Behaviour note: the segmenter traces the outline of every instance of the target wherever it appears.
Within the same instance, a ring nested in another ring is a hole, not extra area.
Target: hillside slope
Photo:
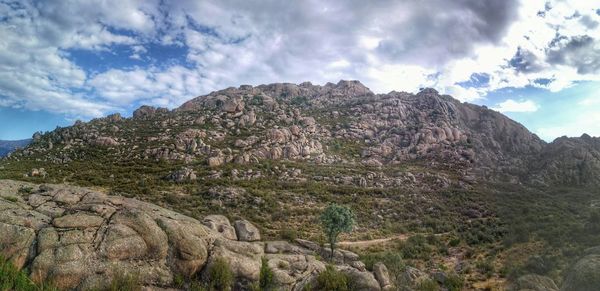
[[[431,89],[425,89],[416,94],[401,92],[375,94],[356,80],[323,85],[281,83],[225,89],[192,99],[175,110],[142,106],[128,119],[116,114],[33,136],[32,144],[0,161],[0,178],[40,183],[68,183],[100,189],[114,195],[133,197],[165,207],[198,219],[210,214],[223,214],[232,219],[244,218],[255,222],[266,239],[291,239],[300,237],[318,241],[322,239],[317,220],[321,210],[331,202],[348,205],[356,212],[358,224],[353,232],[341,238],[345,241],[380,241],[401,235],[410,238],[361,251],[367,261],[384,260],[400,282],[407,264],[423,270],[432,276],[443,267],[447,274],[459,274],[469,289],[505,287],[506,281],[524,273],[535,272],[550,276],[558,282],[573,260],[598,241],[598,234],[590,230],[599,200],[600,140],[586,135],[579,138],[560,138],[551,143],[544,142],[520,124],[486,107],[465,103]]]

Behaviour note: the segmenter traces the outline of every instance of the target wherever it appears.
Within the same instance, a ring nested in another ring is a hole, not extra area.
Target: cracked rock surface
[[[124,197],[112,196],[85,188],[63,185],[38,185],[0,179],[0,254],[12,261],[19,268],[27,268],[35,282],[50,281],[62,289],[84,290],[102,288],[117,275],[130,274],[136,276],[144,286],[172,287],[175,276],[202,278],[203,271],[218,258],[224,258],[229,264],[241,289],[259,279],[261,259],[266,258],[273,271],[278,290],[301,290],[307,284],[315,285],[317,274],[325,269],[325,263],[318,260],[316,255],[324,251],[314,244],[312,248],[305,247],[311,242],[303,241],[298,245],[287,242],[260,242],[259,230],[247,221],[239,222],[246,233],[240,237],[240,229],[237,237],[229,221],[223,216],[209,216],[203,222],[152,204]],[[345,250],[343,262],[338,262],[337,269],[360,280],[361,290],[379,290],[381,285],[373,274],[361,268],[356,268],[358,256]]]

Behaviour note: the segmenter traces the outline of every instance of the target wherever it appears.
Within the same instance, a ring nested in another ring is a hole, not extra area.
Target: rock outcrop
[[[525,275],[518,278],[514,284],[510,289],[516,291],[558,291],[559,289],[552,279],[548,277],[537,275],[529,274],[531,275]]]
[[[536,162],[534,168],[536,175],[536,181],[545,182],[551,181],[557,184],[566,185],[600,185],[600,138],[595,138],[585,134],[577,138],[560,137],[545,147],[540,157]]]
[[[393,290],[394,287],[387,268],[383,263],[375,263],[373,266],[373,270],[375,277],[380,284],[382,290]]]
[[[578,261],[571,269],[567,275],[561,287],[560,291],[588,291],[597,290],[600,286],[600,251],[597,249],[592,252]]]
[[[234,226],[237,237],[240,241],[249,241],[247,242],[257,241],[261,239],[260,234],[258,228],[248,221],[244,220],[238,220],[234,222]]]
[[[108,195],[83,188],[61,185],[37,185],[0,179],[0,254],[12,261],[18,269],[27,268],[35,282],[50,281],[62,289],[86,290],[105,287],[115,277],[129,274],[136,277],[144,286],[173,287],[175,278],[179,276],[186,278],[202,278],[207,275],[203,273],[221,257],[227,262],[239,286],[245,288],[259,279],[261,261],[264,257],[273,271],[276,290],[300,290],[308,284],[314,283],[318,274],[325,269],[325,263],[316,258],[320,251],[317,244],[304,241],[304,245],[310,244],[314,249],[282,241],[262,242],[257,228],[245,220],[236,221],[234,229],[226,217],[218,215],[206,216],[202,222],[152,204],[128,198]],[[378,290],[389,285],[384,265],[378,265],[375,275],[361,268],[361,264],[350,264],[350,257],[355,263],[359,257],[341,249],[344,262],[335,267],[352,278],[357,290]],[[27,187],[29,193],[19,193],[23,187]]]
[[[181,169],[173,172],[169,174],[166,178],[167,180],[175,182],[180,182],[178,183],[189,181],[195,181],[197,177],[196,178],[196,174],[193,169],[187,168],[183,168]]]

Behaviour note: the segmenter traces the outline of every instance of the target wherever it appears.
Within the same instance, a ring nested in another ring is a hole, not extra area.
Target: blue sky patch
[[[458,86],[459,85],[466,88],[477,88],[484,87],[488,85],[490,80],[490,75],[485,73],[473,73],[470,77],[468,81],[458,83]]]

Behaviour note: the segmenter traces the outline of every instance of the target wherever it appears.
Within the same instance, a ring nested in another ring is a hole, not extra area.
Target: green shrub
[[[317,286],[318,286],[317,290],[340,291],[348,291],[349,289],[348,283],[348,279],[346,275],[338,271],[332,266],[328,265],[326,268],[326,270],[320,273],[317,278]]]
[[[303,288],[302,290],[305,291],[310,291],[314,289],[312,287],[309,281]]]
[[[185,277],[183,275],[179,274],[177,274],[174,278],[174,285],[179,288],[183,288],[185,284]]]
[[[293,229],[285,228],[279,232],[280,238],[289,241],[293,241],[297,239],[298,237],[298,233],[297,231]]]
[[[217,258],[213,264],[209,267],[208,272],[208,276],[209,288],[212,290],[231,290],[233,283],[234,277],[228,262],[223,258]]]
[[[457,274],[448,274],[446,279],[444,282],[444,286],[450,291],[459,291],[463,289],[464,283],[464,279],[460,276]]]
[[[586,228],[590,231],[594,233],[599,233],[600,231],[600,210],[596,209],[590,213],[586,226]]]
[[[429,279],[421,281],[417,287],[417,290],[422,291],[438,291],[439,289],[439,288],[438,284],[434,281],[430,279]]]
[[[479,271],[483,274],[487,276],[488,278],[492,276],[494,272],[495,267],[494,269],[493,261],[490,259],[486,259],[488,260],[480,261],[476,262],[476,266]]]
[[[268,261],[266,258],[262,258],[261,266],[260,270],[259,283],[260,289],[264,291],[268,290],[272,290],[274,286],[273,276],[274,276],[273,272],[269,266],[268,265]]]
[[[449,241],[448,246],[453,247],[455,247],[459,245],[461,241],[461,239],[457,237],[454,237]]]
[[[6,197],[2,197],[8,201],[15,203],[18,201],[18,198],[12,196],[8,196]]]
[[[433,249],[429,244],[428,246],[427,240],[424,236],[419,234],[411,237],[404,243],[402,250],[402,257],[409,259],[426,259],[432,254]]]
[[[2,258],[0,258],[0,290],[37,290],[35,284],[33,284],[25,273],[18,271],[11,263],[6,261]]]
[[[208,289],[205,284],[202,283],[197,281],[191,281],[187,290],[192,291],[207,291]]]
[[[293,98],[292,98],[290,102],[290,104],[298,106],[304,106],[309,104],[309,101],[307,97],[305,96],[297,96]]]
[[[513,281],[517,279],[519,277],[525,274],[525,271],[522,265],[514,262],[508,262],[503,265],[499,271],[500,275],[501,276],[508,279],[509,281]]]
[[[112,280],[108,290],[113,291],[140,291],[142,287],[140,283],[137,275],[127,274],[122,274],[118,273]]]
[[[557,257],[552,255],[546,254],[541,255],[537,255],[531,256],[525,264],[524,269],[528,272],[537,274],[542,275],[547,275],[558,263]]]
[[[19,188],[18,193],[21,194],[31,194],[33,192],[33,188],[29,186],[23,186]]]
[[[249,104],[249,105],[260,106],[263,104],[263,100],[262,96],[259,95],[255,95],[250,99]]]

